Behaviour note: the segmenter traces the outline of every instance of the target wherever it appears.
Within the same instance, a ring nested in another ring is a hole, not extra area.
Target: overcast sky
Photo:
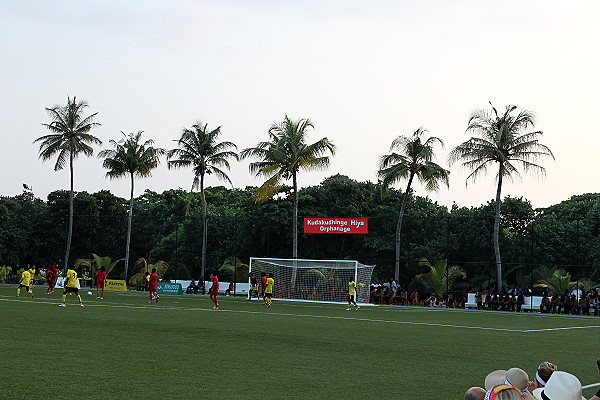
[[[445,148],[437,148],[437,162],[451,170],[450,188],[429,194],[418,183],[414,190],[444,205],[477,206],[495,197],[494,172],[465,186],[466,172],[457,164],[449,168],[446,159],[449,150],[470,137],[465,131],[469,114],[491,102],[501,110],[510,103],[534,112],[542,143],[550,147],[557,159],[544,161],[547,177],[527,176],[504,185],[503,196],[525,196],[536,208],[551,205],[578,194],[600,191],[596,154],[600,145],[599,80],[600,1],[506,0],[502,1],[392,0],[201,1],[159,0],[130,1],[0,0],[0,50],[2,151],[0,195],[11,196],[21,193],[23,182],[33,187],[35,195],[45,199],[50,191],[69,188],[68,170],[53,172],[54,161],[41,162],[34,140],[49,132],[40,124],[50,122],[45,107],[66,103],[67,95],[86,100],[102,126],[91,132],[105,143],[96,152],[124,133],[142,131],[160,147],[172,148],[182,129],[201,119],[211,127],[223,126],[221,140],[233,141],[240,150],[266,140],[268,127],[288,114],[292,119],[310,118],[316,127],[309,136],[312,142],[327,136],[339,148],[328,171],[299,174],[300,187],[319,184],[325,177],[340,173],[360,181],[376,181],[377,162],[397,135],[408,135],[421,126],[445,141]],[[75,190],[93,192],[105,189],[128,199],[129,179],[107,181],[99,158],[79,158],[75,165]],[[160,192],[173,188],[190,189],[193,178],[191,170],[167,170],[165,162],[150,178],[136,180],[136,196],[148,189]],[[263,183],[248,173],[248,161],[233,164],[229,175],[236,188]],[[211,177],[208,186],[225,184]]]

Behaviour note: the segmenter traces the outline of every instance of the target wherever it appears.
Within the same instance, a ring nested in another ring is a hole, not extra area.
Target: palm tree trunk
[[[497,285],[499,292],[502,287],[502,270],[500,250],[499,239],[500,210],[501,201],[502,173],[503,165],[504,164],[500,163],[500,167],[497,190],[496,196],[495,209],[495,218],[493,232],[493,237],[495,257],[496,263],[497,281]]]
[[[70,151],[70,186],[69,207],[68,228],[67,241],[65,255],[64,265],[64,269],[65,275],[69,264],[70,251],[71,247],[72,236],[73,226],[73,208],[74,186],[73,156]]]
[[[400,261],[400,239],[403,220],[404,215],[410,194],[411,186],[414,176],[412,173],[409,178],[405,193],[401,205],[401,207],[397,222],[396,230],[395,247],[395,257],[396,255],[395,263],[395,267],[394,278],[397,283],[399,281]]]
[[[130,243],[132,224],[133,201],[134,191],[134,176],[131,172],[131,185],[130,202],[128,216],[128,226],[126,242],[125,266],[124,273],[124,279],[127,280],[128,273],[129,257],[130,247]]]
[[[205,279],[206,253],[207,247],[207,207],[204,188],[204,175],[201,175],[200,179],[200,183],[202,206],[203,232],[202,237],[201,270],[201,278],[204,285]]]
[[[298,248],[298,229],[297,225],[298,215],[298,204],[297,181],[297,177],[295,171],[293,174],[293,224],[293,261],[294,259],[292,273],[290,284],[290,290],[295,287],[296,280],[297,274],[297,268]]]
[[[293,175],[293,253],[292,258],[297,260],[298,256],[298,220],[298,204],[297,181],[297,177],[295,173]]]

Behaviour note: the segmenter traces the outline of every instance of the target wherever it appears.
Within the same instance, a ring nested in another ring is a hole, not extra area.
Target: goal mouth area
[[[371,278],[374,266],[364,265],[355,260],[326,260],[304,259],[258,258],[251,257],[249,271],[251,281],[255,280],[258,285],[266,286],[270,282],[274,299],[282,300],[340,304],[347,304],[350,296],[361,305],[368,304],[370,299],[370,288]]]

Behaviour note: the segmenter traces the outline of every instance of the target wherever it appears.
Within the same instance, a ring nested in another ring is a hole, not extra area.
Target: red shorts
[[[218,295],[218,289],[213,289],[209,291],[210,296],[211,295],[215,295],[214,296]]]
[[[96,286],[98,288],[104,288],[105,284],[105,282],[103,281],[97,281]]]
[[[149,292],[156,292],[157,288],[157,286],[149,286]]]

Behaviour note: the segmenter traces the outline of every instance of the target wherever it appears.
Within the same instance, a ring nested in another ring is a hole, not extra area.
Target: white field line
[[[99,307],[152,310],[200,311],[238,313],[242,314],[269,315],[321,319],[332,319],[352,321],[370,322],[405,325],[429,326],[492,331],[526,333],[565,330],[583,329],[594,328],[600,328],[600,326],[579,326],[537,329],[517,329],[471,326],[420,322],[410,321],[404,321],[364,318],[352,317],[330,316],[273,312],[240,310],[225,310],[227,309],[214,310],[210,308],[194,307],[173,307],[154,305],[144,305],[136,306],[119,303],[105,302],[101,304],[87,303],[85,307]],[[0,298],[0,301],[19,302],[55,305],[61,301],[52,299],[32,300],[8,298]],[[79,305],[75,302],[67,303],[67,307],[76,307]]]

